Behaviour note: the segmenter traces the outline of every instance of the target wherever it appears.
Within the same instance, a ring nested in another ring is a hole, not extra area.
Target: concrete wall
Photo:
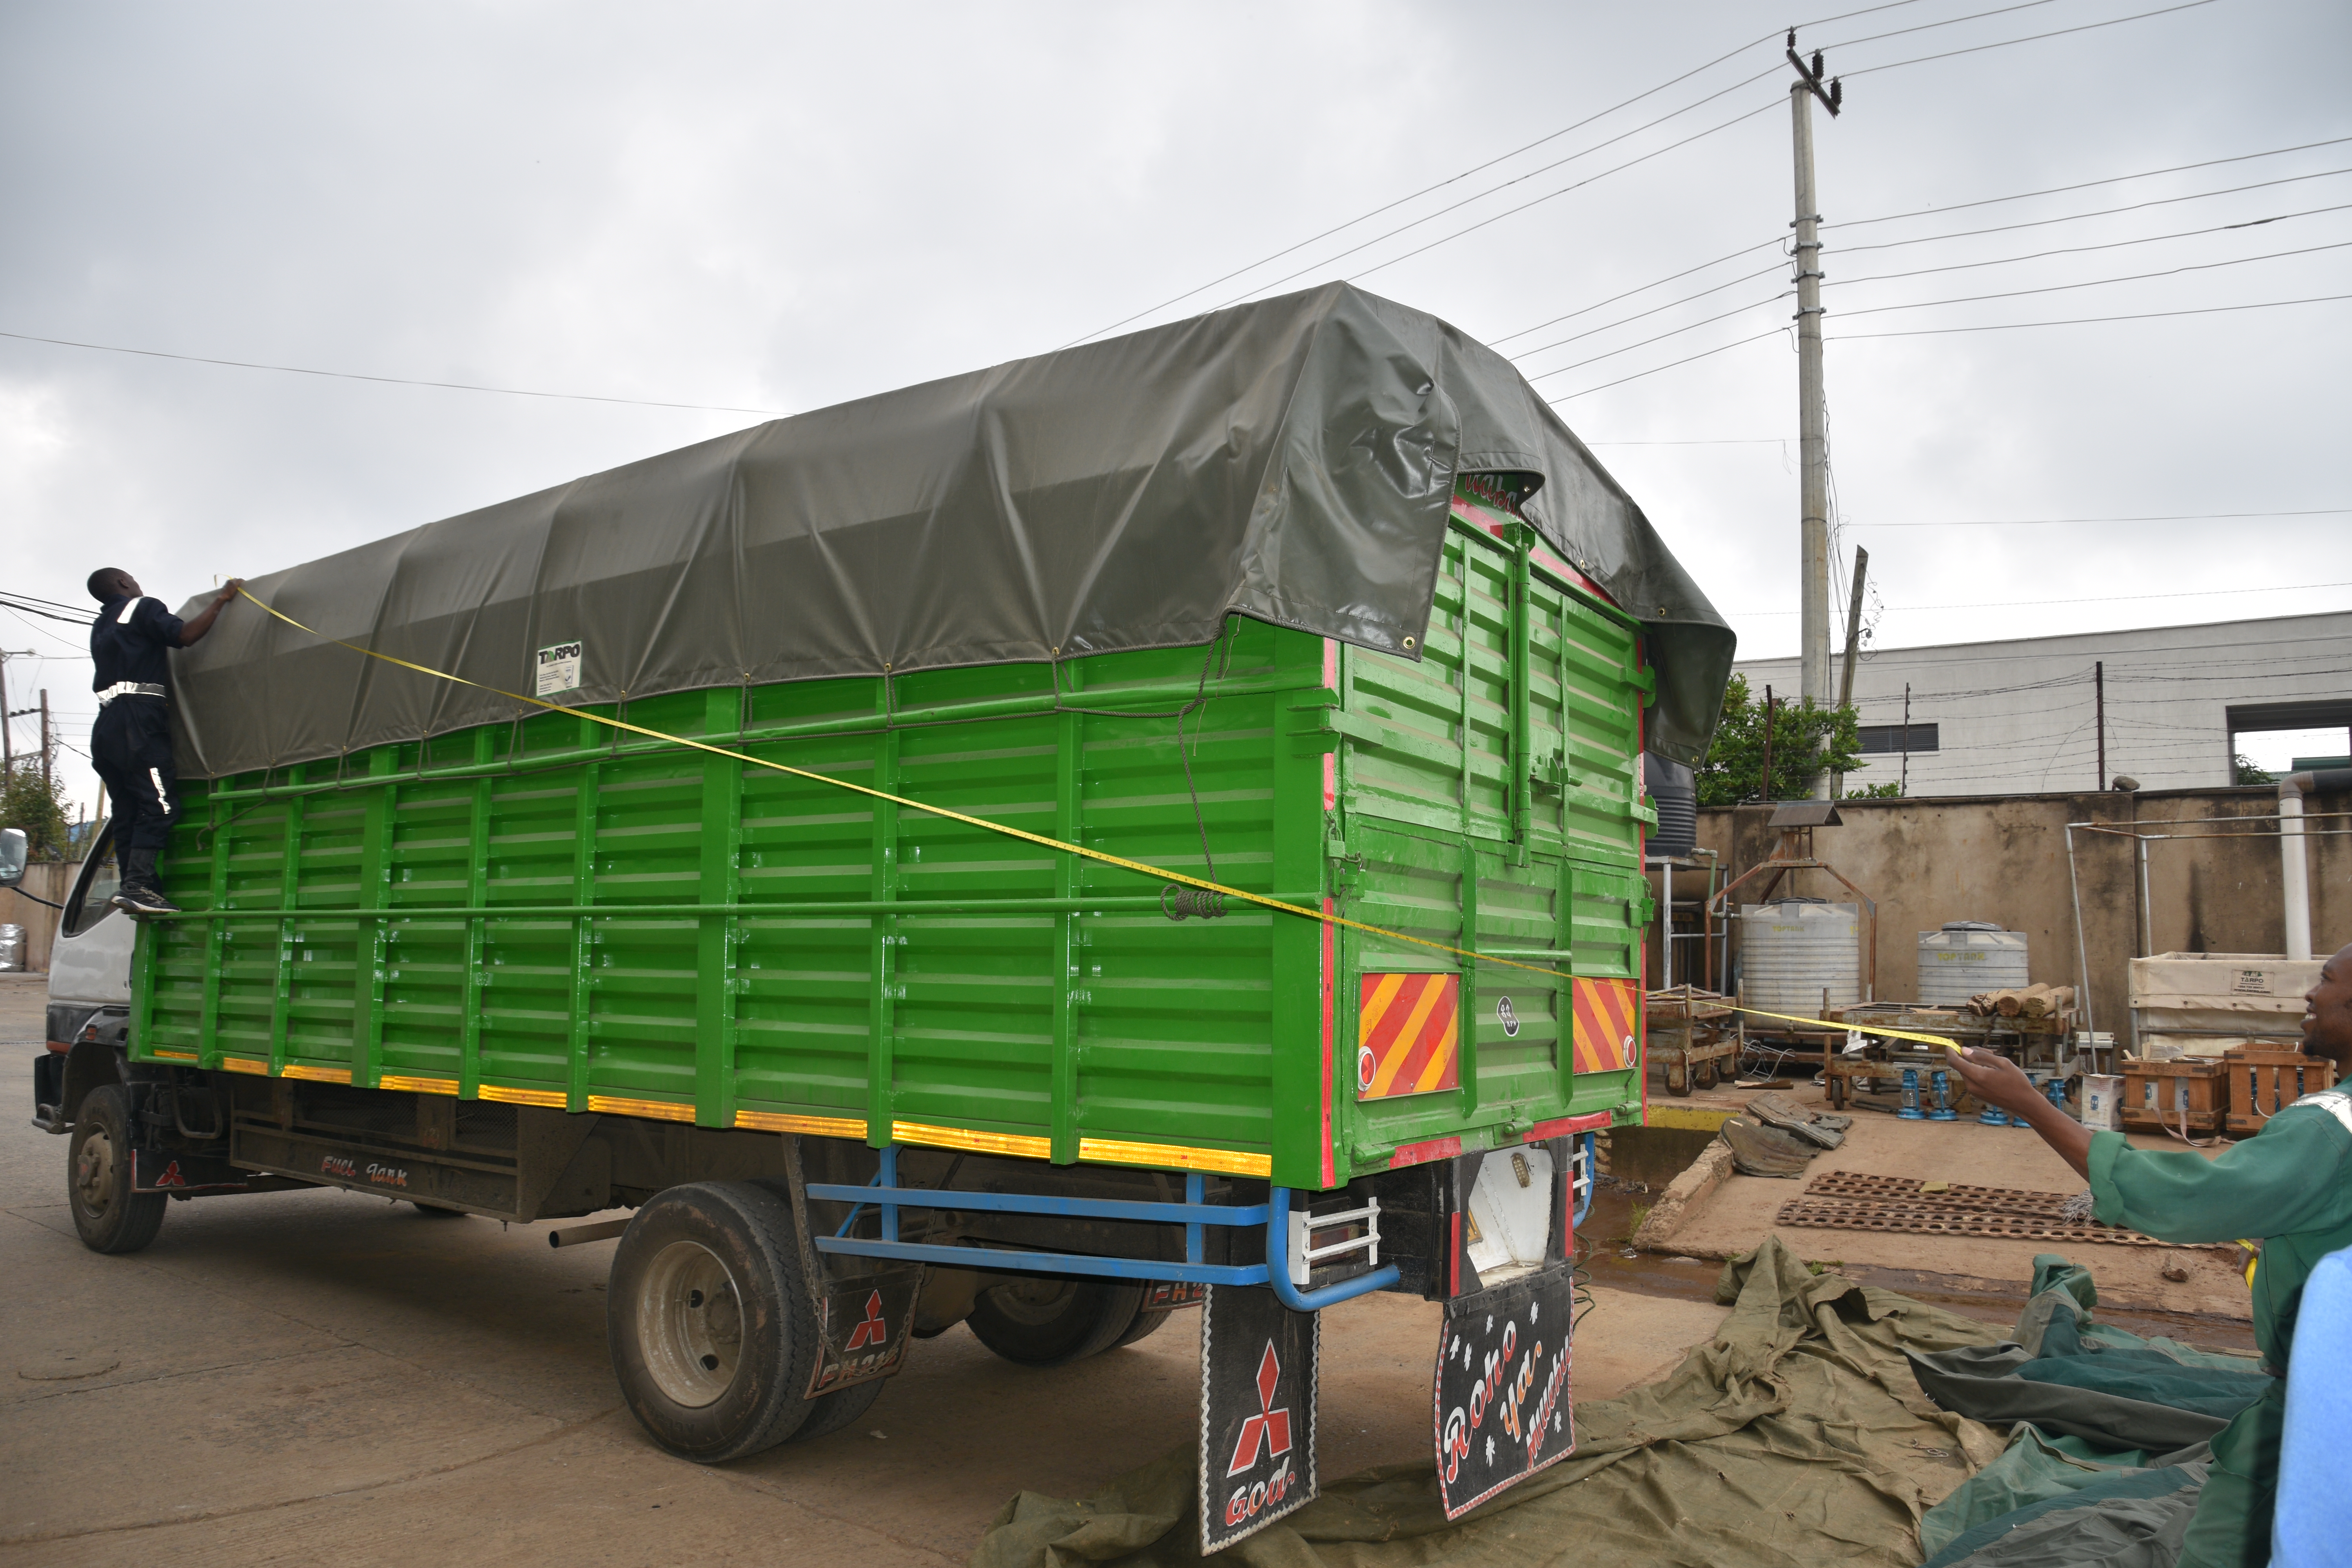
[[[0,889],[0,922],[21,924],[27,932],[26,969],[36,972],[47,972],[58,912],[19,894],[18,889]],[[54,903],[62,903],[80,870],[80,863],[35,862],[27,867],[21,890]]]
[[[2149,843],[2151,932],[2141,931],[2130,837],[2078,830],[2074,835],[2090,994],[2097,1028],[2124,1034],[2126,961],[2147,951],[2281,952],[2284,940],[2276,824],[2256,819],[2276,813],[2274,790],[2216,789],[2159,793],[1955,797],[1840,802],[1843,826],[1816,830],[1816,851],[1877,901],[1879,919],[1878,998],[1902,1001],[1916,995],[1916,935],[1955,920],[1985,920],[2028,935],[2031,979],[2054,984],[2081,984],[2064,826],[2086,822],[2194,836]],[[2306,836],[2315,952],[2325,955],[2352,941],[2352,816],[2307,823],[2307,827],[2340,830],[2335,837]],[[1779,836],[1766,826],[1771,807],[1760,806],[1701,810],[1698,842],[1723,854],[1731,877],[1767,858]],[[1796,873],[1786,890],[1822,897],[1843,896],[1833,881],[1820,873]],[[2308,813],[2352,812],[2352,795],[2307,799]],[[1677,900],[1699,897],[1705,876],[1685,872],[1677,878]],[[1653,936],[1650,973],[1659,973]]]
[[[2352,644],[2352,611],[2255,620],[1866,651],[1857,664],[1853,695],[1863,725],[1900,725],[1907,684],[1911,722],[1938,725],[1938,750],[1909,755],[1907,795],[1963,795],[2001,791],[2095,790],[2119,773],[2134,777],[2147,790],[2224,787],[2234,784],[2229,710],[2263,704],[2342,704],[2352,698],[2343,654]],[[1798,660],[1791,658],[1738,661],[1759,702],[1768,683],[1781,700],[1798,695]],[[1906,773],[1902,757],[1879,753],[1845,779],[1850,790],[1896,781]],[[2098,777],[2094,666],[2104,662],[2107,779]],[[2338,755],[2346,737],[2340,713],[2332,734],[2315,740],[2313,755]],[[2303,728],[2265,722],[2256,729]]]

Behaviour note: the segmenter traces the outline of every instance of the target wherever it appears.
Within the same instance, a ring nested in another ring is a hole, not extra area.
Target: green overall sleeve
[[[2253,1138],[2239,1142],[2210,1161],[2196,1152],[2136,1150],[2120,1132],[2095,1133],[2088,1157],[2097,1219],[2174,1243],[2196,1245],[2332,1229],[2352,1220],[2352,1131],[2325,1106],[2299,1104],[2281,1111]]]

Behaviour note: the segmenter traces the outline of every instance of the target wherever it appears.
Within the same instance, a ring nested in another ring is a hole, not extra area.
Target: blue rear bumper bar
[[[1266,1204],[1214,1206],[1202,1201],[1202,1177],[1186,1177],[1186,1201],[1181,1204],[898,1187],[895,1149],[882,1151],[882,1167],[872,1185],[811,1184],[806,1195],[815,1200],[878,1207],[883,1235],[875,1240],[837,1235],[813,1238],[819,1252],[887,1258],[951,1267],[1129,1279],[1243,1286],[1270,1286],[1286,1305],[1297,1310],[1313,1310],[1398,1283],[1401,1271],[1392,1264],[1318,1290],[1302,1292],[1291,1282],[1288,1261],[1291,1189],[1273,1187]],[[1186,1231],[1184,1262],[905,1242],[898,1239],[898,1210],[912,1207],[1183,1225]],[[1267,1263],[1216,1266],[1202,1261],[1204,1226],[1265,1226]]]

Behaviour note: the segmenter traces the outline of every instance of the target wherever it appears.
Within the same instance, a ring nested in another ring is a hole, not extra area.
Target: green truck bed
[[[1157,880],[837,787],[552,713],[192,784],[164,874],[188,915],[144,923],[133,972],[133,1059],[611,1114],[1078,1162],[1228,1173],[1319,1191],[1377,1169],[1639,1116],[1643,709],[1651,689],[1638,626],[1547,550],[1498,491],[1459,484],[1426,640],[1417,663],[1235,615],[1214,647],[670,693],[594,712],[1423,938],[1561,973],[1471,963],[1432,948],[1231,901],[1216,919],[1192,913]]]

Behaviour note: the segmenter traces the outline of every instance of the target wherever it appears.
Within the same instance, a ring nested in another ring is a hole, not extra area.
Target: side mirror
[[[15,887],[22,881],[28,859],[29,848],[27,835],[20,828],[0,829],[0,887]]]

